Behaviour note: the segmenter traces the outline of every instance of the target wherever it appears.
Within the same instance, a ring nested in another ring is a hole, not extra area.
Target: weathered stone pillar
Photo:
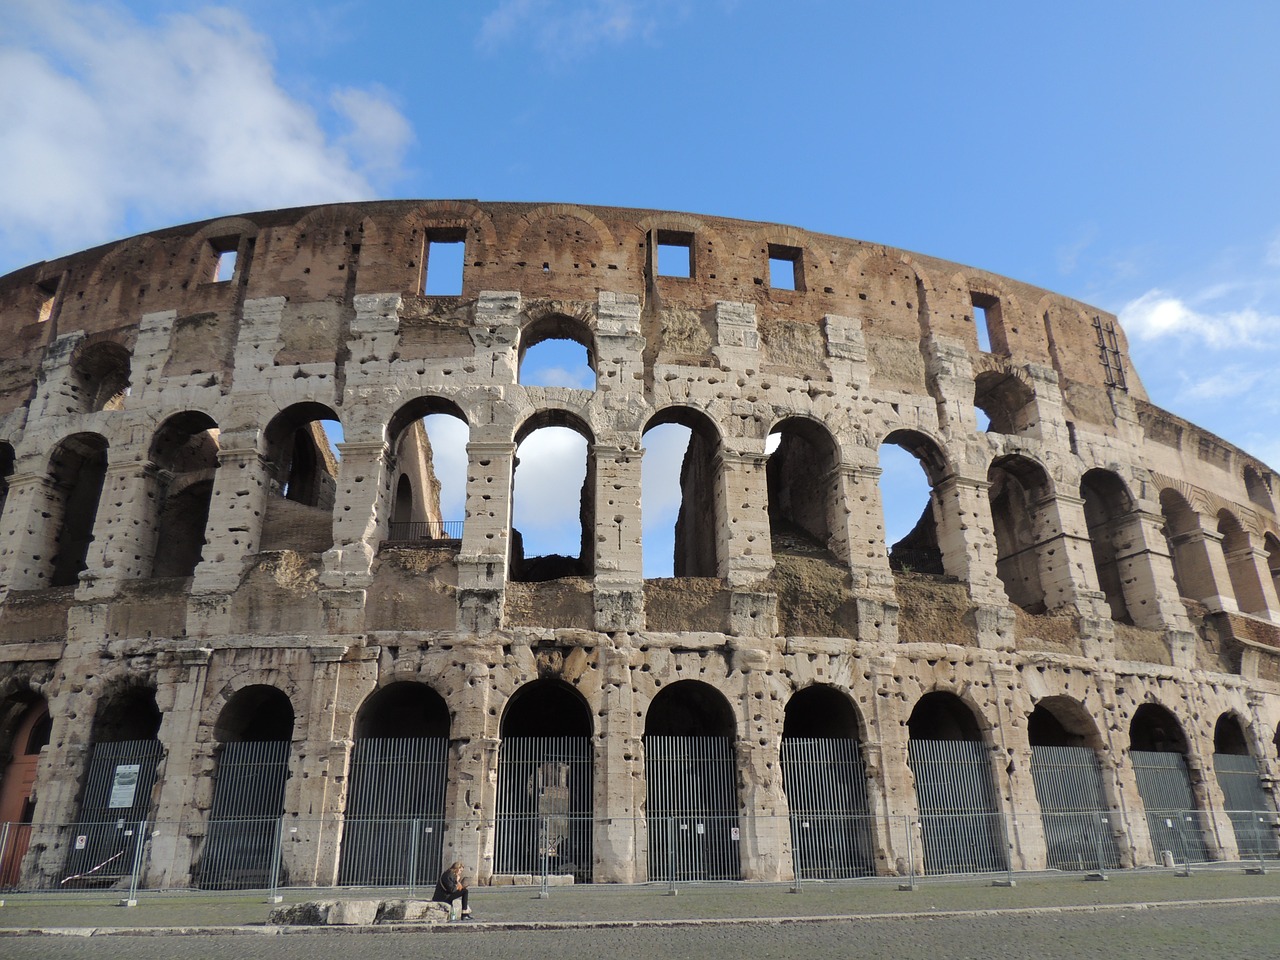
[[[593,841],[595,882],[637,883],[647,880],[648,848],[644,817],[645,783],[642,721],[635,716],[634,697],[631,686],[632,650],[628,645],[599,647],[602,692],[594,775],[594,812]]]
[[[868,783],[868,803],[875,820],[875,838],[877,857],[892,876],[920,875],[923,871],[923,851],[918,824],[918,804],[914,787],[914,778],[908,763],[909,731],[899,712],[905,707],[897,698],[899,683],[895,680],[896,658],[890,655],[876,655],[869,660],[870,685],[874,695],[868,708],[867,739],[864,744]]]
[[[390,513],[391,479],[388,467],[388,446],[383,440],[368,442],[345,442],[338,445],[341,465],[333,514],[333,547],[325,553],[321,584],[331,588],[363,589],[372,581],[371,568],[381,540],[385,537]]]
[[[1239,859],[1233,826],[1225,811],[1225,804],[1212,763],[1212,744],[1208,753],[1202,753],[1197,737],[1188,736],[1188,751],[1184,758],[1186,763],[1195,805],[1200,814],[1200,823],[1209,857],[1214,860],[1232,860]]]
[[[214,762],[212,741],[199,742],[199,734],[211,649],[206,647],[187,648],[174,651],[163,660],[157,679],[157,702],[162,718],[158,736],[164,748],[165,758],[158,775],[159,792],[155,810],[150,862],[145,879],[147,884],[162,888],[182,887],[190,884],[194,847],[205,835]],[[208,789],[198,790],[196,784],[203,779]]]
[[[731,588],[754,585],[771,573],[774,565],[771,548],[771,535],[768,514],[768,493],[766,472],[767,456],[762,453],[740,454],[722,448],[718,454],[715,472],[721,485],[716,502],[722,505],[723,514],[718,518],[719,574]]]
[[[468,459],[465,517],[462,545],[458,558],[458,632],[463,635],[487,636],[501,625],[510,551],[511,498],[516,446],[510,439],[494,440],[474,439],[467,445]]]
[[[1004,823],[1001,833],[1007,840],[1009,863],[1012,870],[1045,869],[1047,856],[1044,830],[1032,767],[1032,752],[1026,723],[1015,716],[1013,704],[1022,688],[1022,682],[1015,669],[1007,664],[991,664],[992,692],[990,701],[996,720],[992,733],[997,759],[1007,756],[1009,761],[993,763],[993,779]]]
[[[465,677],[464,696],[450,703],[455,712],[450,734],[449,755],[450,774],[445,803],[446,832],[443,858],[446,863],[458,859],[468,866],[468,873],[480,882],[488,882],[493,875],[499,739],[497,735],[497,717],[487,714],[492,692],[492,673],[482,650],[476,647],[476,657],[464,667]]]
[[[1115,675],[1108,673],[1097,673],[1094,678],[1100,693],[1101,713],[1097,720],[1103,746],[1098,755],[1102,773],[1104,793],[1114,814],[1109,818],[1121,866],[1126,868],[1154,862],[1150,833],[1134,769],[1129,758],[1128,725],[1114,720],[1117,711]]]
[[[123,581],[151,576],[153,567],[158,531],[158,508],[160,501],[160,481],[154,463],[130,461],[110,465],[106,472],[94,526],[93,539],[86,557],[87,568],[81,575],[77,599],[107,599],[117,594]]]
[[[1274,581],[1271,577],[1266,550],[1260,548],[1254,535],[1247,531],[1242,531],[1245,542],[1243,546],[1225,555],[1225,561],[1231,576],[1231,582],[1237,605],[1241,611],[1265,619],[1280,621],[1280,605]]]
[[[11,590],[29,590],[47,588],[62,514],[62,504],[55,483],[32,458],[25,469],[17,471],[8,478],[8,494],[5,502],[3,518],[4,536],[0,538],[0,596]]]
[[[201,562],[196,567],[192,587],[193,595],[230,593],[238,588],[247,560],[258,552],[269,491],[269,466],[260,447],[261,434],[231,435],[224,433],[220,438],[222,445],[218,454],[219,465],[215,476],[206,531],[206,544]]]
[[[1204,603],[1210,612],[1233,611],[1237,609],[1225,558],[1221,545],[1223,538],[1216,528],[1206,525],[1206,518],[1195,512],[1196,525],[1194,529],[1173,535],[1168,542],[1177,559],[1178,578],[1181,586],[1192,598]]]
[[[600,442],[591,446],[590,453],[595,465],[594,479],[595,517],[595,571],[594,594],[596,609],[596,629],[607,632],[643,630],[643,585],[640,489],[642,452],[637,446],[621,442]]]
[[[990,484],[984,479],[969,478],[953,474],[936,483],[933,492],[938,543],[943,557],[944,570],[967,584],[971,599],[980,604],[1005,605],[1007,601],[996,571],[996,547],[990,512],[989,493]]]
[[[1164,522],[1162,515],[1136,507],[1131,513],[1118,523],[1115,534],[1116,564],[1122,579],[1125,601],[1131,617],[1137,626],[1160,630],[1167,628],[1189,631],[1190,625],[1185,608],[1179,599],[1167,546],[1162,530]]]
[[[742,792],[739,798],[741,817],[739,850],[742,879],[775,882],[787,878],[792,869],[789,810],[782,783],[780,752],[782,721],[778,702],[769,696],[766,672],[770,658],[768,652],[757,648],[734,648],[733,658],[742,680],[742,716],[735,741],[735,755]]]
[[[1083,499],[1060,491],[1043,498],[1031,506],[1034,539],[1041,585],[1045,595],[1045,604],[1048,611],[1069,610],[1087,618],[1106,615],[1098,605],[1103,596],[1098,586],[1089,539],[1072,532],[1085,529]]]

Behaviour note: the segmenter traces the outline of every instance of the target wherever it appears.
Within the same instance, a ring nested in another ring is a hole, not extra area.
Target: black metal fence
[[[460,541],[463,533],[464,521],[427,520],[429,521],[389,521],[386,539],[387,543],[438,542]]]

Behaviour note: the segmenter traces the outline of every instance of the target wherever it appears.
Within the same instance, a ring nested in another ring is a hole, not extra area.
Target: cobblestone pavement
[[[745,954],[753,960],[836,957],[928,958],[932,960],[1189,960],[1275,957],[1280,950],[1280,914],[1273,905],[1230,904],[1206,907],[1165,906],[1129,911],[1016,914],[977,914],[960,917],[891,917],[819,923],[751,923],[677,927],[595,928],[524,931],[446,928],[431,932],[348,935],[311,932],[269,937],[231,934],[176,937],[25,937],[0,940],[6,960],[55,957],[70,960],[224,960],[268,956],[276,960],[349,958],[353,950],[376,954],[379,960],[442,958],[465,960],[554,957],[558,960],[583,960],[607,957],[619,960],[681,960],[740,960]]]

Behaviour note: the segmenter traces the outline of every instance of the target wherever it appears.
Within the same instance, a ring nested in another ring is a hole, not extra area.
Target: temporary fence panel
[[[242,741],[222,744],[219,752],[211,813],[203,852],[197,869],[198,883],[203,888],[231,889],[268,886],[273,880],[273,870],[278,861],[284,790],[291,743],[287,741]]]
[[[1008,860],[1002,822],[997,809],[991,775],[989,748],[981,742],[957,740],[943,741],[911,739],[908,745],[908,762],[913,773],[920,818],[925,872],[932,874],[998,871],[1006,869]]]
[[[164,754],[162,744],[156,739],[96,743],[87,767],[78,821],[73,825],[62,884],[68,886],[114,884],[120,877],[130,875],[135,848],[135,831],[139,822],[147,819],[158,765]]]
[[[1218,782],[1222,791],[1228,815],[1232,823],[1240,857],[1251,859],[1280,856],[1276,833],[1276,815],[1260,779],[1257,762],[1254,757],[1245,755],[1214,754],[1214,764]]]
[[[1159,859],[1163,851],[1170,851],[1181,862],[1202,862],[1210,859],[1201,827],[1201,819],[1195,804],[1187,768],[1182,754],[1174,752],[1157,752],[1132,750],[1130,754],[1140,795],[1145,809],[1155,858]]]
[[[735,880],[740,878],[738,797],[736,787],[736,768],[732,740],[720,737],[648,736],[644,738],[647,791],[648,863],[650,881],[707,880]]]
[[[448,741],[443,738],[365,738],[356,740],[352,754],[350,785],[344,823],[339,879],[342,885],[416,885],[428,880],[434,882],[442,867]]]
[[[572,874],[577,882],[590,882],[592,874],[592,740],[588,737],[507,737],[501,741],[498,758],[498,786],[494,872],[500,874]]]
[[[789,808],[795,873],[799,879],[837,879],[874,875],[876,866],[872,825],[868,812],[865,769],[857,740],[845,738],[784,738],[781,743],[781,759],[784,788]]]
[[[1045,834],[1048,866],[1065,870],[1094,870],[1119,868],[1119,857],[1111,824],[1114,815],[1107,808],[1103,788],[1101,768],[1095,751],[1087,746],[1033,746],[1031,770]]]

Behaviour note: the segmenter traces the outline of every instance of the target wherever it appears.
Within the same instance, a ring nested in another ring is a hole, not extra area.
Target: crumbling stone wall
[[[1129,815],[1119,846],[1126,865],[1153,859],[1131,761],[1129,727],[1140,705],[1162,704],[1180,724],[1213,853],[1237,851],[1212,766],[1216,720],[1237,717],[1268,783],[1274,782],[1280,710],[1280,532],[1271,467],[1148,402],[1114,316],[1026,284],[917,254],[787,227],[657,211],[460,201],[396,201],[265,212],[172,228],[24,268],[0,280],[0,467],[7,471],[0,533],[0,712],[44,698],[54,719],[33,794],[37,822],[64,825],[75,819],[99,701],[129,682],[154,692],[165,756],[154,791],[150,881],[185,885],[207,836],[222,712],[238,690],[266,685],[286,695],[295,719],[284,814],[293,828],[283,857],[291,881],[322,884],[336,879],[357,712],[374,692],[399,681],[430,685],[450,710],[448,818],[480,825],[448,834],[446,852],[490,877],[504,706],[529,683],[553,681],[580,694],[592,717],[595,880],[646,878],[644,726],[651,703],[672,683],[699,682],[723,698],[732,716],[744,878],[780,879],[794,870],[778,756],[787,704],[800,690],[823,684],[848,700],[859,719],[878,872],[900,872],[919,845],[903,826],[918,807],[907,755],[908,719],[923,696],[948,691],[971,713],[988,753],[999,812],[1035,813],[1027,718],[1042,705],[1098,752],[1108,808]],[[515,443],[534,425],[573,424],[589,439],[582,567],[538,582],[512,582]],[[673,421],[695,431],[685,466],[676,578],[644,580],[639,489],[643,431]],[[417,480],[405,520],[441,519],[421,417],[436,411],[462,417],[469,429],[465,522],[460,542],[389,540],[402,475]],[[922,538],[937,571],[890,563],[877,481],[883,443],[901,445],[920,459],[933,488]],[[551,334],[584,343],[596,374],[594,390],[522,386],[516,373],[528,344]],[[426,296],[432,243],[464,242],[465,266],[456,296]],[[1044,866],[1047,844],[1037,817],[1021,815],[1009,840],[1014,866]],[[56,826],[34,839],[25,869],[56,879],[70,838]],[[288,497],[290,463],[309,448],[315,462],[306,496]],[[687,245],[690,276],[664,274],[656,245]],[[74,487],[70,461],[102,471],[100,493]],[[335,458],[318,423],[329,418],[343,427]],[[200,484],[195,513],[165,507]],[[218,281],[218,261],[235,253],[232,279]],[[982,351],[975,323],[985,321],[991,352]]]

